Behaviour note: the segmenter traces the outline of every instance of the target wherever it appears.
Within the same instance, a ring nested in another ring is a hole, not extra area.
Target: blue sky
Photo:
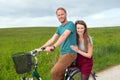
[[[58,7],[63,7],[67,10],[68,14],[68,20],[75,21],[79,19],[85,20],[88,26],[88,27],[113,26],[120,26],[120,0],[0,0],[0,28],[13,27],[21,27],[38,26],[57,26],[60,24],[56,17],[56,16],[55,12]]]

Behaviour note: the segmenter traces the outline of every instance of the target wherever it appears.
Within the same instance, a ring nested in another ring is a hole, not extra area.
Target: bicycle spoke
[[[75,70],[72,74],[71,72],[71,78],[66,80],[81,80],[81,72],[80,72],[76,70],[76,72]],[[91,73],[88,80],[96,80],[95,75],[92,73]]]

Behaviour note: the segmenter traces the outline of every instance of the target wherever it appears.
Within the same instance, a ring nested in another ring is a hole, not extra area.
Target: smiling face
[[[87,30],[87,26],[85,22],[82,20],[78,20],[75,22],[75,26],[77,35],[77,43],[78,45],[81,41],[80,42],[80,38],[83,40],[84,40],[85,49],[88,50],[88,46],[87,48],[88,44],[88,35],[89,35]],[[82,39],[82,38],[83,38],[84,39]]]
[[[81,24],[77,24],[76,26],[76,30],[78,35],[83,35],[85,30],[85,26]]]
[[[56,13],[58,20],[63,24],[67,23],[66,22],[66,12],[63,10],[58,10]]]

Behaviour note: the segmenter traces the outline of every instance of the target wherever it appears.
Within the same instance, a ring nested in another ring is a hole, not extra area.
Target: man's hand
[[[53,51],[54,51],[55,48],[52,46],[48,46],[48,48],[47,46],[45,50],[47,53],[48,54]]]

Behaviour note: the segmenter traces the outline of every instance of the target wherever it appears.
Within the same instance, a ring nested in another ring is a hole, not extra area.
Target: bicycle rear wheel
[[[74,71],[69,75],[71,76],[70,79],[66,79],[69,80],[81,80],[81,74],[80,70],[76,70]],[[96,80],[95,75],[92,71],[91,73],[88,80]]]

